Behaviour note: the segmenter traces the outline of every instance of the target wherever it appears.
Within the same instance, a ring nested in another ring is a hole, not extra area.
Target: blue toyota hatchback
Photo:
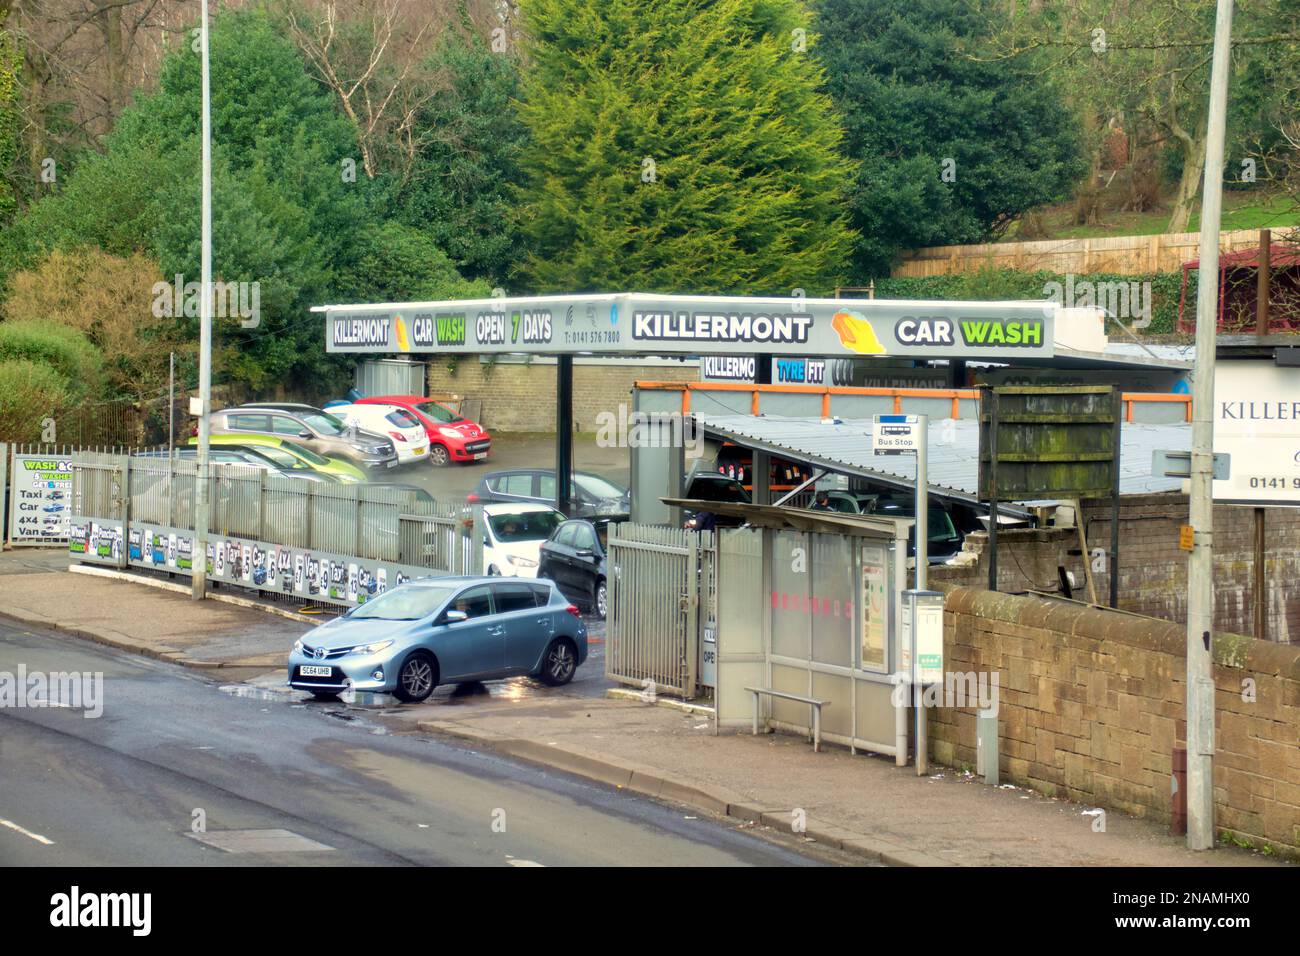
[[[567,684],[587,657],[587,630],[576,609],[551,582],[490,577],[437,577],[406,582],[313,630],[295,643],[288,660],[289,686],[329,699],[348,689],[394,694],[401,702],[423,702],[439,684],[491,680],[523,675],[536,677],[553,686]]]

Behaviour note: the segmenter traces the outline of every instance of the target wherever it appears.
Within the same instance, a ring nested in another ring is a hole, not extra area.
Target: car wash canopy
[[[312,310],[326,314],[327,351],[354,353],[420,353],[651,354],[741,353],[945,359],[1052,358],[1057,306],[1049,302],[978,302],[677,296],[622,292],[618,294],[497,298],[435,302],[320,306]]]

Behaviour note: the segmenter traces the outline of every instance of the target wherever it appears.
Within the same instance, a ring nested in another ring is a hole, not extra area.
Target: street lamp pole
[[[206,561],[209,518],[209,418],[211,409],[212,293],[211,257],[211,132],[210,107],[208,1],[202,0],[202,15],[200,31],[201,61],[202,168],[201,173],[202,206],[201,217],[201,318],[199,375],[200,407],[199,411],[197,465],[194,517],[194,547],[192,553],[192,598],[199,601],[206,596]]]
[[[1188,847],[1194,850],[1212,849],[1214,844],[1213,763],[1214,745],[1214,684],[1212,671],[1213,585],[1212,539],[1213,409],[1218,310],[1219,254],[1226,109],[1233,0],[1218,0],[1213,52],[1204,173],[1199,263],[1189,522],[1193,529],[1193,549],[1189,560],[1186,669],[1186,708]]]

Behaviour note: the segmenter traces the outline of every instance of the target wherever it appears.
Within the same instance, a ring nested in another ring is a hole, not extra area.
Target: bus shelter
[[[827,702],[821,708],[821,738],[859,750],[894,755],[899,766],[907,760],[910,694],[906,690],[912,665],[904,621],[908,538],[913,522],[907,518],[815,512],[799,508],[672,499],[667,504],[696,511],[704,509],[745,521],[740,528],[720,528],[715,535],[717,548],[713,635],[716,645],[716,672],[712,675],[718,728],[750,726],[755,697],[747,688],[758,687]],[[765,721],[774,728],[809,733],[809,708],[793,700],[767,695],[759,701]]]

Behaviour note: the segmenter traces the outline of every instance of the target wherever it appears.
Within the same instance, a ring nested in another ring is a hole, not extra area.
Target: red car
[[[399,406],[414,415],[425,427],[430,439],[430,459],[436,466],[444,466],[453,461],[465,462],[487,459],[491,445],[491,435],[478,424],[457,414],[448,408],[424,396],[411,395],[368,396],[357,400],[357,404],[382,404]]]

